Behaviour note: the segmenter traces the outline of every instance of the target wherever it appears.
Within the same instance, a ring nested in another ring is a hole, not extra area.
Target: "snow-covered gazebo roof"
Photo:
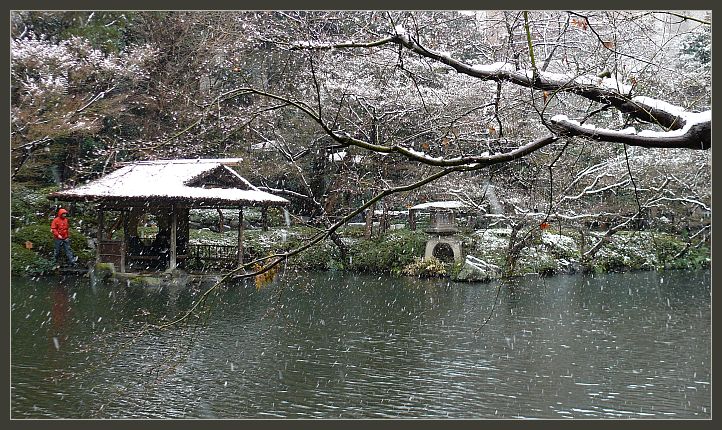
[[[286,199],[260,190],[227,166],[236,165],[243,159],[237,158],[225,159],[188,159],[143,161],[131,163],[103,177],[78,187],[49,194],[49,198],[67,201],[96,201],[122,203],[181,203],[195,206],[282,206],[290,203]]]

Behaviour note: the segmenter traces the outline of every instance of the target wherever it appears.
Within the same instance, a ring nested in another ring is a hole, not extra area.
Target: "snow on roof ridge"
[[[450,200],[448,201],[435,201],[424,203],[418,204],[410,208],[416,210],[420,209],[437,208],[447,208],[451,209],[458,208],[462,208],[466,206],[463,202],[456,200]]]
[[[260,191],[258,189],[258,188],[251,183],[237,172],[226,165],[222,165],[222,168],[229,172],[231,174],[238,178],[241,181],[248,186],[250,190]]]
[[[215,163],[224,165],[242,162],[244,158],[238,157],[234,158],[226,158],[204,159],[200,158],[192,159],[171,159],[149,160],[144,160],[128,162],[122,162],[117,164],[126,165],[157,164],[196,164]]]

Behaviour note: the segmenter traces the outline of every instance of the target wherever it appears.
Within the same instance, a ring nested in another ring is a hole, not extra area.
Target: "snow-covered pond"
[[[208,313],[188,324],[158,332],[141,332],[145,322],[175,315],[189,307],[193,298],[188,291],[146,291],[89,284],[88,279],[12,279],[11,418],[307,418],[634,418],[711,418],[711,292],[709,271],[671,271],[544,278],[528,277],[504,284],[453,284],[446,281],[323,273],[311,274],[282,273],[281,278],[258,292],[252,282],[225,289],[208,299]],[[281,283],[287,286],[279,297]]]

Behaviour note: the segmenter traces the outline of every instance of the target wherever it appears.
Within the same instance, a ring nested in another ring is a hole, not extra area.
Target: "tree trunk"
[[[367,209],[366,216],[366,222],[364,238],[369,239],[372,237],[373,233],[373,217],[376,205],[376,203],[374,203]]]

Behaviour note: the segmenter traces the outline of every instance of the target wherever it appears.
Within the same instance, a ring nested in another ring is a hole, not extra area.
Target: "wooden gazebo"
[[[123,273],[136,262],[148,262],[145,266],[172,270],[183,264],[187,258],[198,254],[189,243],[189,213],[191,209],[237,209],[239,214],[237,247],[225,247],[226,257],[234,258],[240,266],[243,261],[243,208],[249,206],[260,207],[264,224],[267,224],[267,207],[288,205],[288,200],[257,189],[230,167],[239,165],[240,159],[188,159],[145,161],[130,163],[101,178],[78,187],[49,194],[48,198],[63,201],[97,202],[98,227],[96,253],[96,262],[111,262]],[[158,231],[152,243],[141,240],[138,233],[138,221],[147,213],[156,217]],[[123,236],[115,239],[112,234],[114,228],[106,226],[106,216],[108,212],[118,213],[115,228],[122,226]]]

